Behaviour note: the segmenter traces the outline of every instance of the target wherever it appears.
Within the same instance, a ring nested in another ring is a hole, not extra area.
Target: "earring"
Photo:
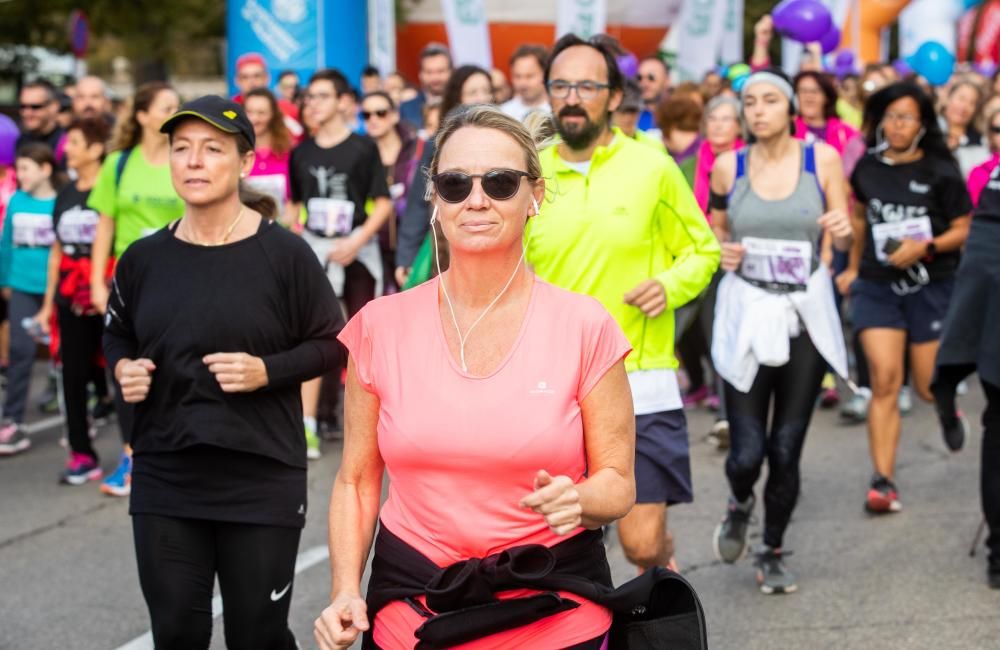
[[[536,215],[540,214],[540,210],[539,205],[537,201],[533,196],[532,198],[532,203],[534,210],[534,214]]]

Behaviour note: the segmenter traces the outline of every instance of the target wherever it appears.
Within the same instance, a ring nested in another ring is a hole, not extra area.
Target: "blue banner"
[[[272,85],[276,83],[278,73],[283,70],[295,70],[304,81],[318,68],[336,67],[353,79],[358,79],[361,69],[367,62],[367,13],[365,0],[228,0],[227,17],[227,76],[231,92],[235,93],[235,63],[239,56],[252,52],[261,54],[268,64]]]

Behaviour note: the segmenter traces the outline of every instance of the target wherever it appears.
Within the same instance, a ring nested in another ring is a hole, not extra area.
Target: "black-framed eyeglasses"
[[[1000,134],[1000,125],[991,125],[990,128],[990,133],[993,134]]]
[[[452,171],[435,174],[431,178],[438,196],[447,203],[458,203],[464,201],[472,192],[474,179],[479,178],[484,192],[491,198],[495,200],[507,200],[516,195],[520,186],[522,176],[531,180],[537,179],[528,172],[502,168],[490,170],[482,174],[467,174],[463,172]]]
[[[388,109],[380,109],[373,111],[361,111],[360,114],[364,121],[368,121],[371,117],[376,116],[380,118],[384,118],[388,116],[391,111]]]
[[[553,80],[548,82],[547,86],[549,93],[553,98],[560,99],[568,98],[571,92],[575,90],[580,100],[587,101],[594,99],[601,91],[610,88],[609,84],[589,80],[573,83],[563,80]]]

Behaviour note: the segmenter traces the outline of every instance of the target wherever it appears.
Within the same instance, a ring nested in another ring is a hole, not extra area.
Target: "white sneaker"
[[[900,390],[898,397],[898,407],[901,415],[909,415],[912,410],[913,410],[914,406],[912,390],[909,386],[903,386]]]

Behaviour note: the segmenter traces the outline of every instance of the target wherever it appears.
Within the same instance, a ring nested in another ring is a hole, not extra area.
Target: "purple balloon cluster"
[[[771,15],[775,29],[785,37],[803,43],[824,42],[824,54],[834,50],[839,42],[839,31],[833,23],[832,17],[828,8],[818,0],[784,0],[774,8]]]

